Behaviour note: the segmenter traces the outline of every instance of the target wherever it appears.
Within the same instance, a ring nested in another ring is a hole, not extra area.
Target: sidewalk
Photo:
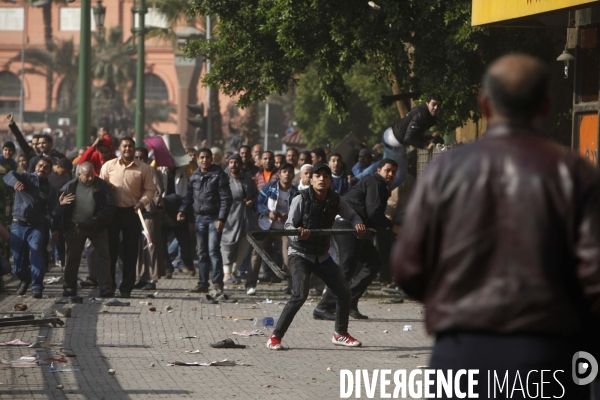
[[[54,305],[63,290],[61,285],[48,285],[41,300],[33,299],[29,293],[25,296],[5,295],[0,297],[0,317],[12,314],[39,314],[46,308],[72,307],[73,313],[62,328],[40,327],[14,327],[0,329],[0,343],[18,338],[31,343],[41,340],[60,345],[52,348],[0,347],[0,359],[14,360],[37,351],[42,357],[59,357],[60,348],[70,349],[77,357],[68,358],[68,363],[56,363],[58,368],[79,368],[80,372],[49,373],[50,364],[32,368],[8,368],[0,370],[0,399],[28,398],[39,399],[178,399],[182,398],[225,399],[337,399],[340,395],[340,369],[372,369],[410,370],[428,363],[433,341],[424,331],[422,308],[418,303],[378,304],[392,296],[379,291],[379,285],[369,289],[370,297],[360,303],[360,311],[369,316],[368,320],[350,320],[350,333],[363,342],[363,348],[350,349],[334,346],[331,342],[333,322],[312,320],[312,312],[319,298],[309,299],[295,319],[283,341],[284,351],[270,351],[264,346],[271,329],[264,328],[265,337],[238,337],[231,332],[255,329],[251,320],[255,316],[279,316],[286,300],[282,284],[258,285],[257,296],[247,297],[241,285],[226,289],[230,297],[239,299],[239,303],[204,304],[200,302],[201,295],[186,293],[196,283],[194,278],[175,275],[174,279],[158,281],[155,299],[143,298],[151,292],[133,291],[133,298],[119,300],[132,302],[129,307],[109,307],[88,301],[95,290],[80,290],[85,304]],[[244,364],[231,367],[167,366],[171,361],[206,362],[225,359]],[[227,338],[248,346],[244,349],[212,349],[209,344]],[[27,303],[28,311],[13,312],[15,303]],[[17,283],[14,277],[7,285],[10,292],[15,293]],[[61,275],[56,267],[46,277]],[[404,325],[412,325],[412,331],[403,331]],[[266,298],[272,299],[272,304],[260,303]],[[117,370],[114,376],[107,373],[110,368]],[[394,389],[393,378],[388,394]],[[152,301],[151,306],[139,302]],[[378,386],[375,398],[380,398]],[[156,307],[156,312],[149,311],[150,307]],[[185,353],[196,350],[200,353]],[[362,398],[367,398],[363,389]]]

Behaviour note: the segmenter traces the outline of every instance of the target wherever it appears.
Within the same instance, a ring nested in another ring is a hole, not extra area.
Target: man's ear
[[[485,118],[489,118],[490,114],[490,106],[488,97],[483,93],[480,93],[478,97],[478,105],[480,110],[482,114]]]

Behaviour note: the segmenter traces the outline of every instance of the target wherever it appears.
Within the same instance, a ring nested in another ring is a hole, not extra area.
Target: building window
[[[20,102],[21,81],[16,75],[8,71],[2,71],[0,74],[0,114],[5,114],[18,111]]]
[[[167,88],[164,82],[161,78],[154,74],[150,73],[145,74],[145,99],[149,100],[168,101],[168,93]]]

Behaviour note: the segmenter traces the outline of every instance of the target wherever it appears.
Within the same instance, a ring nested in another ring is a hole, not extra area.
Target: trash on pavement
[[[72,314],[72,308],[69,307],[65,307],[67,308],[55,310],[57,316],[61,317],[70,318]]]
[[[26,311],[28,307],[26,304],[20,303],[14,305],[14,310],[17,311]]]
[[[267,298],[266,300],[265,298],[265,300],[261,302],[257,302],[257,304],[272,304],[273,302],[273,301]]]
[[[235,343],[232,339],[227,338],[227,339],[222,340],[215,343],[211,343],[210,346],[214,348],[228,348],[226,349],[234,348],[238,348],[242,349],[246,348],[246,345],[243,345]]]
[[[257,329],[255,330],[249,331],[233,332],[234,335],[242,336],[243,337],[260,336],[264,336],[264,333],[261,331]]]
[[[32,344],[27,347],[34,348],[41,348],[39,347],[46,348],[59,346],[56,344],[49,343],[45,341],[38,341],[33,344]]]
[[[151,307],[150,306],[149,311],[154,312],[156,311],[156,308],[155,307]]]
[[[75,296],[68,298],[66,297],[62,297],[56,300],[54,304],[83,304],[83,298],[79,296]]]
[[[226,359],[220,361],[206,362],[196,362],[188,363],[177,361],[167,364],[167,366],[230,366],[243,365],[241,364],[237,364],[236,361],[230,361]]]
[[[254,318],[253,322],[254,326],[257,326],[270,327],[275,325],[275,318],[273,317],[264,317],[262,318]]]
[[[171,306],[166,306],[165,309],[167,311],[171,310],[174,308]]]
[[[46,308],[48,309],[44,309],[41,314],[41,318],[49,318],[53,316],[56,316],[56,310],[52,308]]]
[[[200,353],[200,350],[194,350],[192,351],[185,351],[186,353],[197,354],[195,353]]]
[[[410,325],[405,325],[403,329],[403,331],[412,331],[412,326]]]
[[[105,303],[106,306],[130,306],[130,302],[122,302],[118,300],[115,298],[113,298]]]
[[[51,277],[44,280],[44,284],[55,284],[62,283],[63,279],[63,277],[61,276],[54,276],[56,277]]]
[[[0,346],[31,346],[31,343],[23,342],[23,341],[19,339],[15,339],[7,342],[0,343]]]
[[[62,389],[65,387],[61,384],[59,384],[58,386],[57,384],[57,389]]]
[[[115,375],[116,371],[115,369],[109,369],[108,372],[110,375]]]

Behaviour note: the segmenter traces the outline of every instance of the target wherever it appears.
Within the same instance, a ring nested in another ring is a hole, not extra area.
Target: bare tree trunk
[[[255,103],[245,109],[245,112],[241,126],[240,133],[246,144],[251,145],[255,144],[260,143],[260,132],[258,124],[258,105]]]
[[[410,105],[407,105],[405,101],[401,100],[397,100],[396,103],[401,119],[402,118],[410,111]],[[397,80],[394,76],[394,81],[396,82],[392,86],[392,90],[395,96],[401,93],[400,86],[397,84]]]
[[[220,109],[219,92],[218,88],[213,87],[211,90],[211,98],[210,96],[212,119],[212,139],[213,143],[217,142],[218,143],[222,142],[223,140],[222,117]]]

